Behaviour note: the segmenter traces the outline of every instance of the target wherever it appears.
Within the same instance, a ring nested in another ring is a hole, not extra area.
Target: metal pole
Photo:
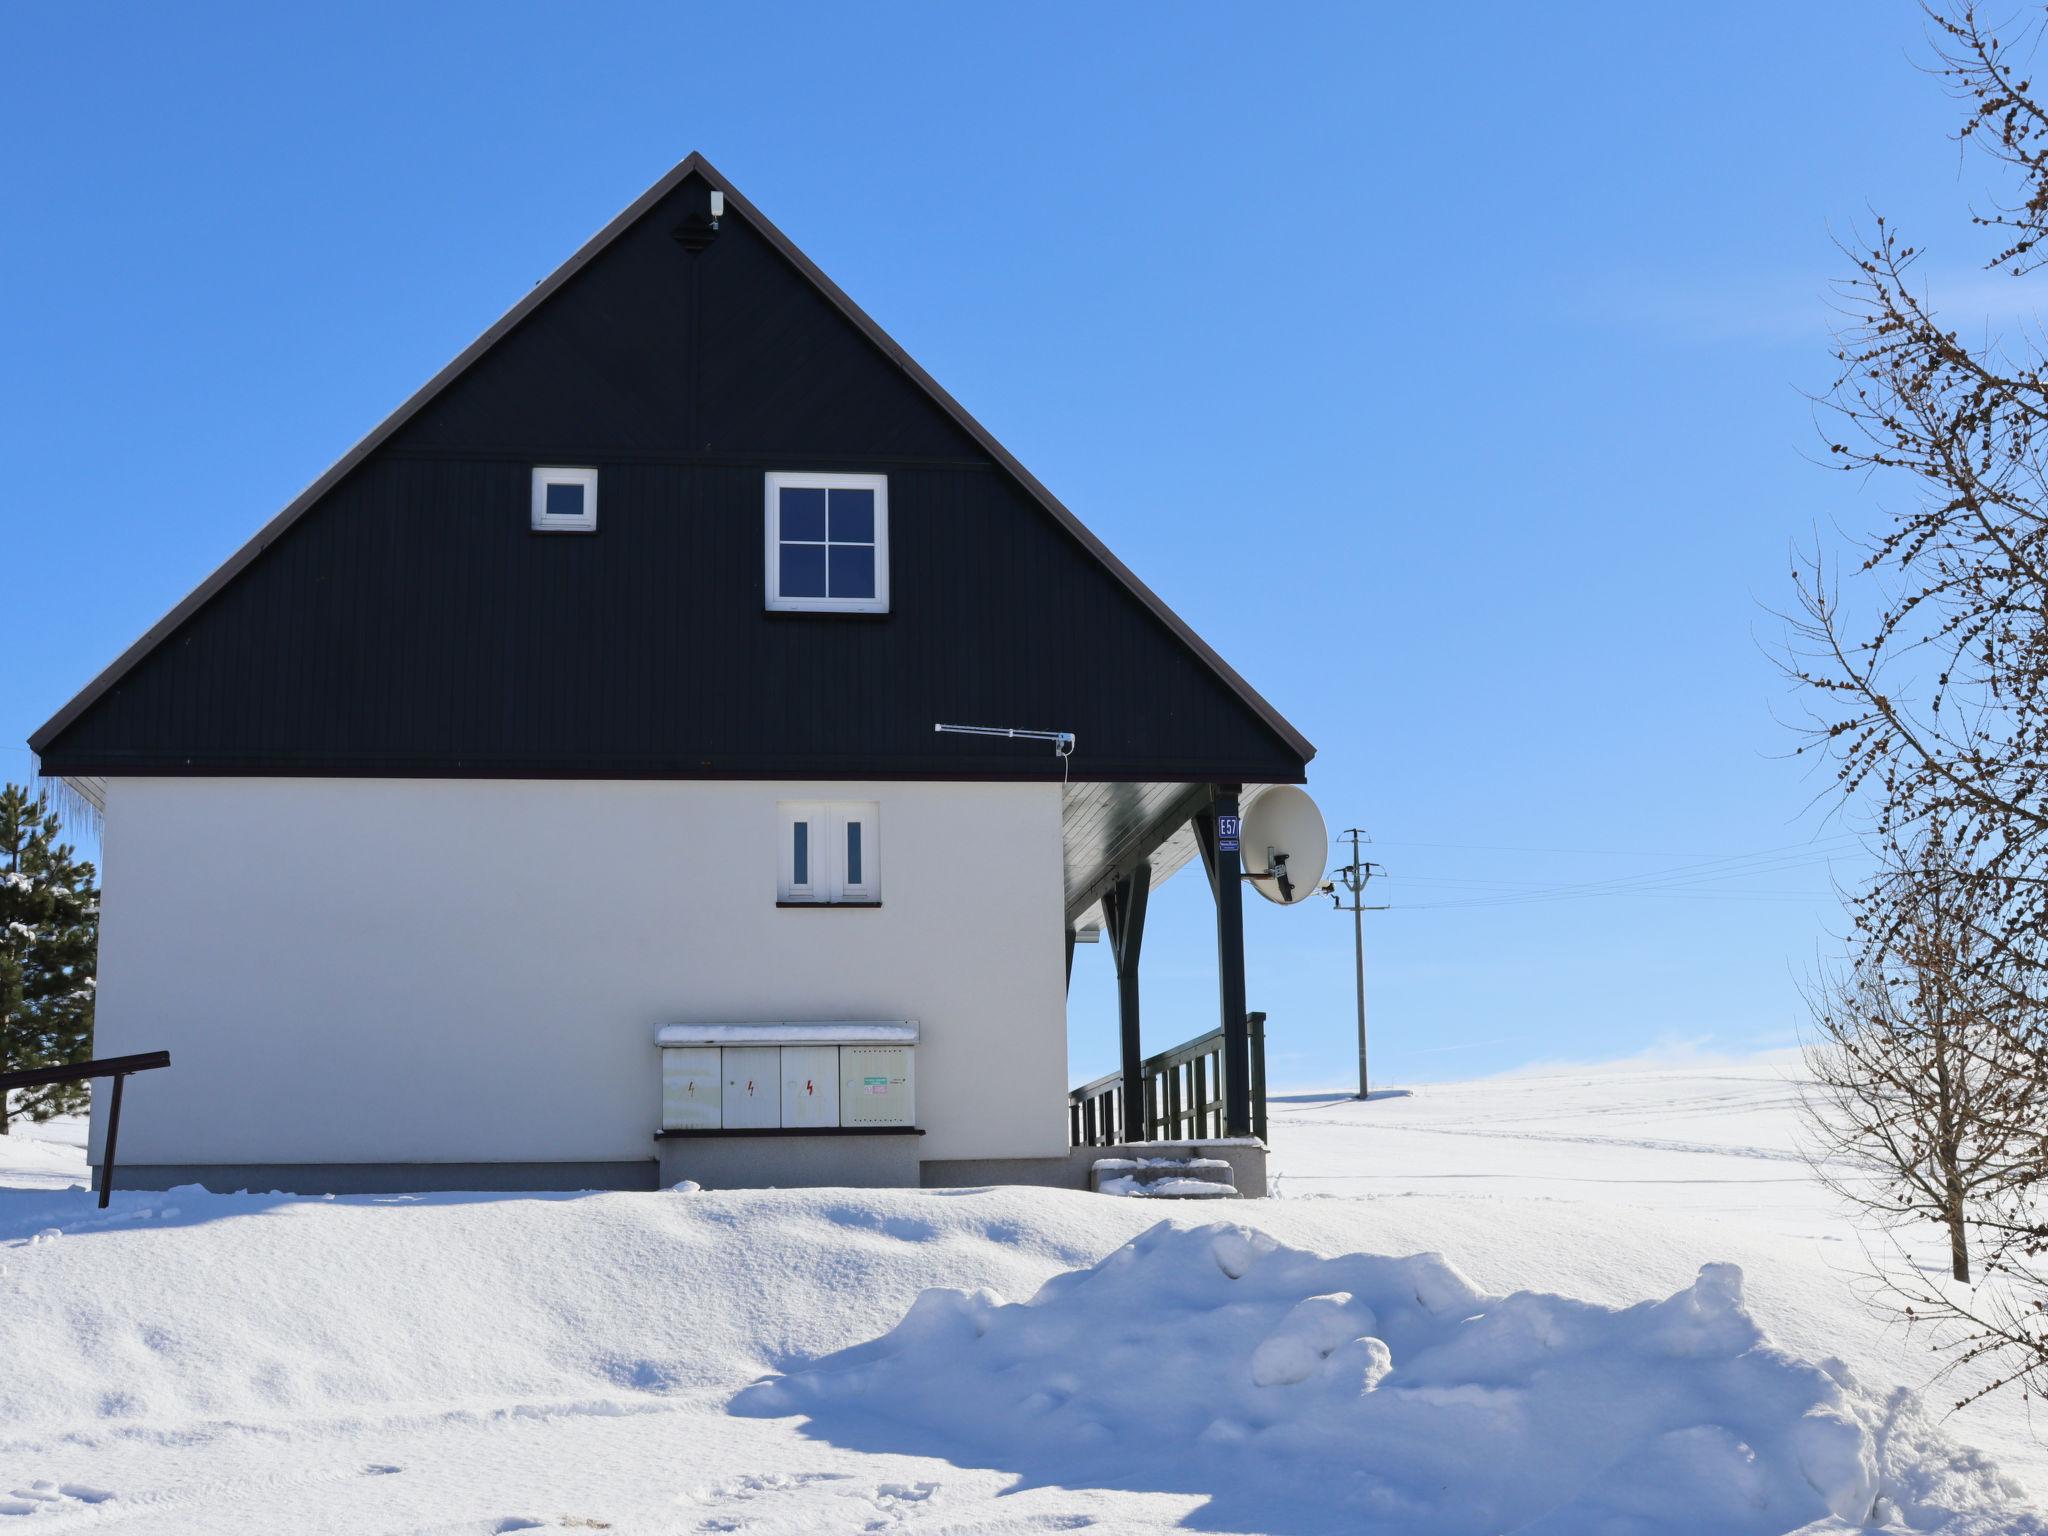
[[[1357,1099],[1364,1100],[1369,1097],[1368,1043],[1363,960],[1361,881],[1354,889],[1353,912],[1359,1085]],[[1354,867],[1358,860],[1357,837],[1353,835]]]
[[[1359,1085],[1356,1099],[1363,1100],[1369,1097],[1368,1039],[1363,959],[1363,910],[1384,910],[1379,906],[1369,907],[1363,902],[1363,893],[1377,867],[1362,858],[1362,843],[1368,839],[1363,829],[1352,828],[1340,834],[1351,842],[1352,860],[1336,875],[1350,899],[1350,910],[1354,919],[1354,945]],[[1322,887],[1339,910],[1345,910],[1344,896],[1336,891],[1334,881]]]

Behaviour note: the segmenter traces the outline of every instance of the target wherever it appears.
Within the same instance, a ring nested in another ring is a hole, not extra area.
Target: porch
[[[1162,783],[1086,783],[1067,786],[1063,807],[1068,985],[1071,992],[1075,943],[1101,941],[1108,949],[1116,982],[1120,1064],[1117,1069],[1069,1091],[1069,1143],[1075,1148],[1162,1150],[1164,1146],[1236,1146],[1255,1154],[1262,1187],[1265,1131],[1264,1014],[1246,1008],[1243,924],[1243,884],[1238,832],[1242,813],[1269,785]],[[1140,970],[1151,889],[1199,858],[1214,900],[1218,1006],[1217,1025],[1205,1033],[1148,1056],[1144,1048]]]
[[[1142,1143],[1206,1144],[1227,1138],[1224,1032],[1218,1029],[1142,1060],[1140,1095],[1130,1095],[1121,1069],[1070,1090],[1069,1100],[1070,1146],[1093,1147]],[[1264,1012],[1252,1012],[1247,1018],[1250,1052],[1251,1137],[1262,1143],[1266,1140],[1266,1090],[1264,1064]],[[1134,1122],[1126,1106],[1140,1102],[1142,1114]]]

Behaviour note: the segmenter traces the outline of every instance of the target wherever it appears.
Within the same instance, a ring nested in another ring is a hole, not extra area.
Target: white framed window
[[[532,528],[536,531],[588,532],[597,530],[598,471],[594,468],[564,467],[535,467],[532,472]]]
[[[779,802],[778,900],[788,904],[877,904],[880,900],[879,865],[880,860],[878,804],[874,802]]]
[[[766,476],[764,528],[766,608],[771,611],[799,611],[876,613],[889,611],[888,508],[887,477],[878,475],[771,471]]]

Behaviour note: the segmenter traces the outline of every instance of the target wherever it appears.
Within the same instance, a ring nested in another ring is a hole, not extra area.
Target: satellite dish
[[[1263,897],[1280,905],[1296,904],[1313,895],[1321,882],[1329,853],[1325,823],[1313,799],[1300,787],[1282,785],[1266,790],[1244,813],[1241,825],[1241,866],[1248,880]]]

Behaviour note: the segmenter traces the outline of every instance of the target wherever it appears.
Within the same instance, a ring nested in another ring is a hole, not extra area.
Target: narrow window
[[[888,530],[887,479],[883,476],[786,472],[766,475],[765,545],[767,607],[773,611],[888,612]]]
[[[878,807],[874,802],[845,802],[827,807],[833,823],[838,862],[833,874],[833,901],[874,904],[880,900],[879,882]]]
[[[829,872],[822,868],[827,850],[814,830],[824,819],[828,811],[821,805],[785,802],[778,806],[782,850],[779,862],[777,893],[783,902],[815,902],[830,900]]]
[[[559,532],[595,532],[597,525],[598,472],[595,468],[539,467],[532,470],[532,499],[531,526],[536,531]]]
[[[778,900],[785,905],[878,905],[878,805],[874,802],[781,802],[777,807],[782,849],[778,874]]]

